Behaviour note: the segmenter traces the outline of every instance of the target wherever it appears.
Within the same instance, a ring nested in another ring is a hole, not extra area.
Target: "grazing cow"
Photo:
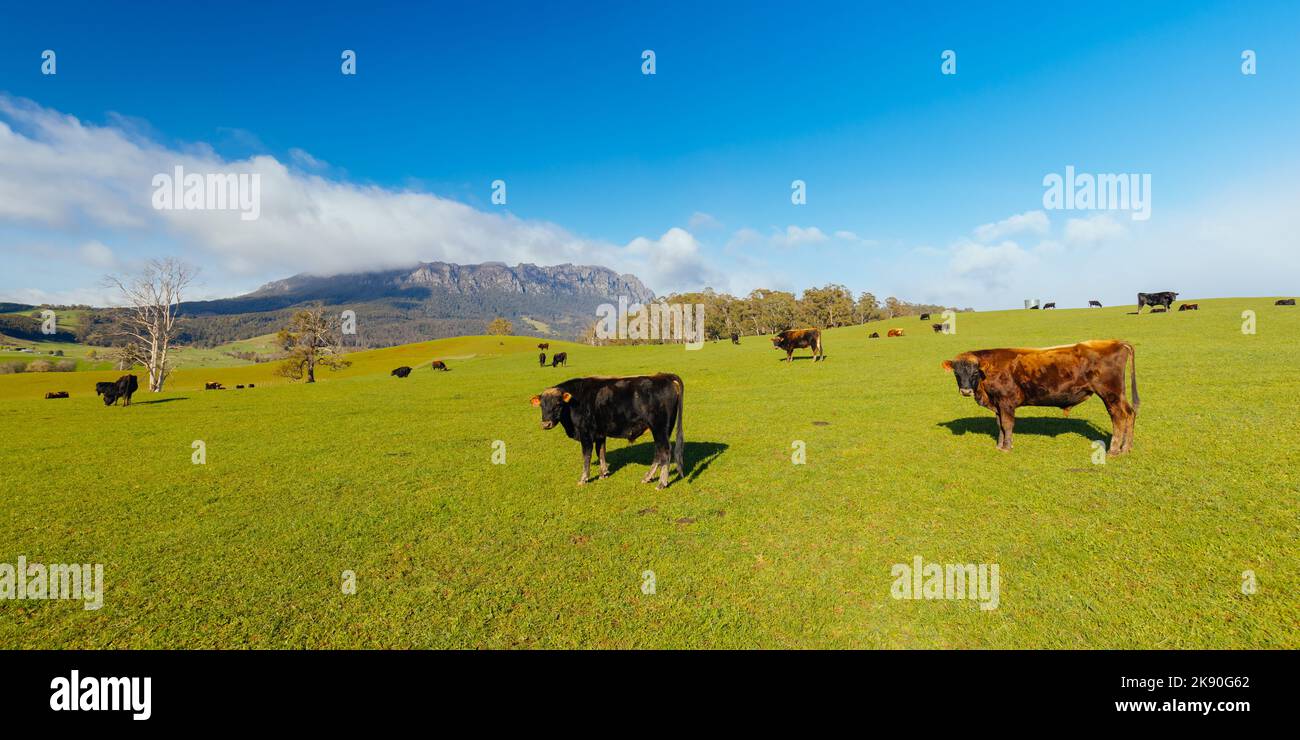
[[[930,314],[928,313],[922,313],[920,316],[920,320],[925,321],[931,320],[930,319]]]
[[[1088,305],[1090,307],[1094,307],[1103,308],[1101,302],[1094,300],[1090,300]]]
[[[1296,299],[1292,298],[1293,299],[1280,299],[1275,302],[1275,306],[1296,306]]]
[[[539,361],[539,367],[545,367],[546,363],[546,355],[544,352],[540,352],[538,357]]]
[[[652,482],[656,472],[660,471],[658,489],[667,487],[671,461],[675,462],[679,476],[684,478],[683,441],[684,382],[676,374],[661,373],[648,376],[618,377],[593,377],[572,379],[545,390],[531,399],[531,404],[541,408],[541,429],[549,430],[559,423],[570,438],[581,442],[584,469],[578,485],[585,485],[588,479],[593,448],[598,452],[601,479],[607,477],[606,442],[608,437],[625,438],[631,443],[647,431],[651,432],[655,448],[653,465],[641,482]],[[675,449],[669,449],[674,425],[676,429]]]
[[[1037,349],[994,349],[965,352],[941,365],[954,374],[961,395],[974,398],[980,405],[995,412],[999,426],[998,450],[1011,450],[1016,408],[1023,406],[1046,406],[1062,408],[1065,413],[1094,394],[1100,396],[1111,417],[1113,429],[1109,452],[1112,456],[1128,452],[1132,447],[1135,415],[1140,404],[1136,382],[1135,351],[1130,343],[1118,340],[1092,340],[1076,344]],[[1132,362],[1131,385],[1133,402],[1130,407],[1124,393],[1125,362]]]
[[[444,361],[434,360],[431,364],[431,369],[435,370],[446,371],[449,369]]]
[[[1167,310],[1172,304],[1178,294],[1177,292],[1164,291],[1166,292],[1148,293],[1143,293],[1139,292],[1137,295],[1137,311],[1139,312],[1145,306],[1162,306]]]
[[[205,382],[204,389],[207,390],[219,390],[224,388],[220,382]]]
[[[872,332],[869,336],[869,338],[880,338],[880,336],[878,332]]]
[[[741,344],[738,333],[732,332],[730,335],[731,342],[733,345],[737,345]]]
[[[557,352],[552,357],[552,368],[557,367],[562,365],[567,366],[567,352]]]
[[[1195,303],[1185,303],[1180,305],[1178,311],[1192,311],[1199,310],[1199,305]]]
[[[115,382],[101,382],[96,384],[96,394],[103,396],[105,406],[114,405],[118,399],[122,400],[124,406],[130,405],[131,397],[138,389],[138,379],[135,374],[120,376]]]
[[[400,378],[404,378],[408,377],[412,370],[412,368],[408,366],[402,366],[392,370],[390,375]]]
[[[237,384],[236,387],[236,389],[244,389],[245,387],[245,386],[241,384]]]
[[[944,327],[944,323],[932,323],[932,328],[935,333],[942,333]]]
[[[1056,302],[1048,302],[1042,305],[1043,310],[1052,309],[1056,308]]]
[[[889,329],[887,333],[887,337],[900,337],[904,336],[904,331],[901,329]]]
[[[250,382],[247,387],[251,389],[254,388],[255,388],[255,384],[251,384]]]
[[[773,348],[786,351],[787,355],[786,362],[792,361],[793,352],[797,349],[806,348],[812,350],[814,362],[824,359],[824,354],[822,346],[820,329],[812,328],[810,329],[793,329],[784,331],[772,338]]]
[[[549,350],[549,343],[540,343],[536,346],[541,350]]]
[[[1031,310],[1036,310],[1040,309],[1040,307],[1037,303],[1028,307]]]
[[[69,398],[69,393],[66,391],[60,391],[56,392],[47,392],[45,395],[45,399],[58,399]]]

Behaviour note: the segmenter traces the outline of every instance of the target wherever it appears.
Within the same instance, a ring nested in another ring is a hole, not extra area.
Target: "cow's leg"
[[[608,475],[608,466],[606,460],[606,438],[601,438],[597,441],[598,457],[599,455],[600,472],[599,477],[604,480]]]
[[[588,482],[591,457],[593,446],[591,442],[585,440],[581,442],[582,447],[583,469],[582,475],[577,485],[584,485]]]
[[[1101,397],[1112,422],[1112,434],[1108,451],[1108,456],[1118,456],[1127,450],[1125,444],[1128,436],[1132,409],[1118,394],[1106,394]]]
[[[792,365],[792,360],[793,350],[788,350],[787,353],[787,363],[791,363]]]
[[[656,487],[658,489],[663,489],[667,487],[671,466],[671,449],[667,438],[660,444],[660,440],[656,440],[656,456],[662,459],[659,481]]]
[[[1010,451],[1012,448],[1013,430],[1015,422],[1015,412],[1014,408],[1000,408],[997,413],[1000,433],[999,440],[998,449],[1004,451]]]

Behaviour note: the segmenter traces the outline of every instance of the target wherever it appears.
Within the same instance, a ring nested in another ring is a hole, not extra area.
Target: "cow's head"
[[[969,358],[960,358],[953,360],[947,360],[942,363],[942,367],[946,370],[953,373],[956,379],[959,391],[964,396],[968,397],[973,396],[984,376],[977,361]]]
[[[542,430],[549,430],[559,423],[564,406],[571,401],[572,397],[570,393],[561,391],[557,388],[548,388],[538,395],[532,396],[531,401],[532,405],[540,407],[542,415],[541,426]]]

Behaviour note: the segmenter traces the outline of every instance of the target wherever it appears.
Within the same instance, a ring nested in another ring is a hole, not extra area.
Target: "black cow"
[[[224,388],[220,382],[205,382],[204,390],[219,390]]]
[[[391,376],[395,376],[399,378],[404,378],[408,377],[412,370],[412,368],[408,366],[402,366],[392,370],[390,374]]]
[[[1090,308],[1091,307],[1096,307],[1100,308],[1104,306],[1102,306],[1101,302],[1094,300],[1090,300],[1088,304]]]
[[[47,392],[45,395],[45,399],[64,399],[69,398],[69,393],[66,391],[60,391],[56,392]]]
[[[545,367],[546,363],[546,354],[543,352],[539,354],[538,358],[539,360],[539,367]]]
[[[436,370],[445,371],[449,370],[445,362],[437,360],[433,360],[431,364],[431,369]]]
[[[872,332],[869,336],[869,338],[880,338],[880,336],[878,332]]]
[[[932,328],[935,333],[942,333],[944,327],[944,323],[932,323]]]
[[[551,365],[553,368],[562,365],[567,366],[567,352],[558,352],[553,355]]]
[[[922,313],[920,316],[920,320],[925,321],[931,320],[930,319],[930,314],[928,313]]]
[[[824,354],[822,346],[820,329],[812,328],[810,329],[793,329],[780,332],[777,336],[772,338],[773,348],[786,351],[787,355],[786,362],[791,361],[793,353],[796,349],[807,348],[813,352],[814,361],[824,360]]]
[[[1275,306],[1296,306],[1296,299],[1292,298],[1293,299],[1280,299],[1275,302]]]
[[[124,406],[130,405],[131,397],[139,388],[137,375],[131,374],[122,376],[114,382],[100,382],[96,384],[96,394],[102,396],[105,406],[114,405],[119,399],[123,401]]]
[[[684,383],[676,374],[662,373],[648,376],[576,378],[547,389],[531,398],[531,404],[541,408],[541,429],[549,430],[559,423],[570,438],[579,441],[582,447],[583,471],[578,485],[585,485],[588,480],[593,448],[598,452],[601,479],[607,477],[606,442],[609,437],[624,438],[631,442],[650,430],[654,441],[655,453],[652,466],[641,482],[651,482],[659,470],[658,490],[667,487],[671,463],[675,462],[679,476],[684,477],[683,432]],[[674,425],[676,429],[675,449],[670,448]]]
[[[738,333],[732,332],[730,335],[731,342],[733,345],[737,345],[741,344]]]
[[[1163,306],[1166,310],[1170,308],[1178,294],[1177,292],[1165,291],[1166,292],[1146,293],[1137,293],[1137,310],[1140,311],[1145,306]]]
[[[1056,302],[1048,302],[1042,305],[1043,310],[1052,309],[1056,308]]]
[[[1038,304],[1034,304],[1034,305],[1027,307],[1031,310],[1036,310],[1041,308]]]

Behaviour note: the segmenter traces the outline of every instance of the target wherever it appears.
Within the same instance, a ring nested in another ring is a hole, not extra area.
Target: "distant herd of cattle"
[[[1010,451],[1017,408],[1024,406],[1058,407],[1067,415],[1072,408],[1094,395],[1100,396],[1113,422],[1109,455],[1124,454],[1132,449],[1135,416],[1140,405],[1136,376],[1136,353],[1132,344],[1118,340],[1093,340],[1038,349],[994,349],[963,352],[941,366],[954,375],[960,393],[995,413],[999,431],[997,449]],[[588,481],[593,450],[598,456],[601,479],[607,477],[606,440],[612,437],[634,441],[649,430],[656,448],[652,465],[642,482],[653,482],[658,472],[658,488],[665,488],[674,465],[680,478],[686,476],[683,455],[684,382],[678,375],[663,373],[648,376],[575,378],[545,389],[530,401],[541,410],[541,429],[548,430],[559,424],[569,437],[581,443],[583,468],[580,486]],[[820,328],[784,330],[771,339],[773,348],[786,352],[785,362],[792,362],[795,349],[810,349],[814,362],[825,360]],[[96,392],[108,407],[120,400],[127,406],[139,386],[136,375],[122,375],[117,381],[96,383]],[[1170,310],[1177,292],[1138,293],[1138,310],[1150,305],[1156,313]],[[567,366],[568,352],[556,352],[550,367]],[[408,378],[413,368],[404,365],[391,371],[393,377]],[[539,365],[545,368],[549,343],[539,343]],[[1125,366],[1129,369],[1132,404],[1125,395]],[[45,398],[69,398],[67,391],[49,392]],[[430,369],[448,371],[444,361],[434,360]],[[1178,311],[1199,310],[1196,303],[1183,303]],[[1295,306],[1295,299],[1279,299],[1274,305]],[[902,337],[903,329],[888,329],[888,337]],[[208,382],[204,389],[223,390],[221,383]],[[931,328],[940,333],[945,324],[934,323]],[[739,335],[731,334],[732,343],[739,344]],[[1089,306],[1102,307],[1099,301],[1089,301]],[[1056,307],[1049,301],[1043,309]]]

